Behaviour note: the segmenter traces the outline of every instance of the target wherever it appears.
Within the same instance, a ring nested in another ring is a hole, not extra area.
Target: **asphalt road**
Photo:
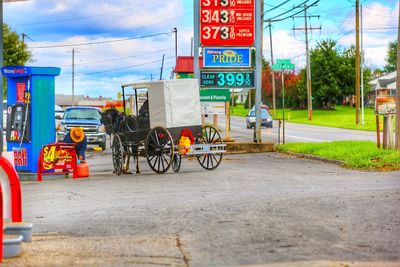
[[[34,223],[34,241],[24,245],[22,257],[5,260],[6,266],[247,266],[375,266],[385,261],[387,266],[400,266],[400,172],[377,173],[348,170],[335,165],[309,160],[300,160],[280,154],[253,154],[226,156],[219,168],[211,172],[202,169],[196,161],[184,159],[181,173],[153,174],[143,158],[140,162],[143,173],[118,176],[112,174],[111,157],[110,153],[99,153],[88,156],[92,175],[89,179],[74,180],[70,179],[23,183],[24,219]],[[373,265],[356,265],[358,262],[369,262]]]
[[[376,141],[376,136],[375,132],[352,130],[328,127],[291,123],[285,122],[285,142],[320,142],[329,141],[352,140],[359,140]],[[231,137],[238,141],[253,141],[254,129],[246,129],[246,118],[233,116],[231,118]],[[262,127],[262,140],[271,142],[278,143],[278,121],[274,121],[274,125],[272,129],[270,128]],[[221,115],[219,118],[219,127],[225,135],[225,119]],[[212,122],[212,118],[210,118],[206,121]],[[281,141],[282,143],[282,128],[281,130]]]

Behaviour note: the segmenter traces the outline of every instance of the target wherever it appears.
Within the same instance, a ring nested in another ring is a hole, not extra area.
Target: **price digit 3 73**
[[[209,26],[205,26],[202,28],[203,30],[202,38],[206,40],[213,39],[217,39],[218,35],[220,38],[220,39],[225,40],[229,39],[233,36],[232,35],[230,32],[229,27]]]
[[[220,32],[220,27],[218,26],[205,26],[201,28],[203,29],[203,31],[202,38],[206,40],[212,39],[216,39],[218,35]]]

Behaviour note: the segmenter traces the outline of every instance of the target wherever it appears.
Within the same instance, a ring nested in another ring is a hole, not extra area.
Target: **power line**
[[[354,33],[355,30],[353,29],[343,34],[336,39],[336,41],[339,41],[343,38],[349,35],[350,34]]]
[[[168,32],[158,33],[154,34],[139,36],[126,38],[109,40],[107,41],[90,42],[84,43],[66,44],[54,45],[42,46],[34,47],[30,47],[30,49],[39,49],[52,48],[71,47],[81,46],[92,45],[102,44],[109,43],[119,42],[131,40],[141,39],[158,36],[165,35],[169,35],[173,32],[170,31]]]
[[[306,2],[308,2],[308,0],[302,3],[304,3],[305,8],[293,14],[287,16],[283,18],[275,19],[270,19],[266,21],[277,22],[282,21],[287,19],[289,18],[293,18],[299,14],[303,12],[307,9],[311,7],[316,5],[320,0],[315,1],[315,2],[310,5],[306,5]],[[301,7],[299,6],[295,7],[297,8]],[[287,13],[289,12],[284,12]]]
[[[159,2],[156,0],[146,4],[137,4],[128,8],[121,9],[113,11],[103,13],[92,15],[77,17],[67,19],[63,19],[51,21],[43,22],[31,23],[19,24],[22,26],[30,26],[41,25],[54,24],[67,22],[72,21],[81,20],[96,17],[106,16],[112,14],[124,12],[132,9],[133,8],[140,6],[145,6],[150,5],[156,2]]]
[[[308,0],[305,1],[295,6],[289,10],[286,11],[278,15],[268,19],[265,21],[273,21],[281,16],[282,16],[300,7],[308,2]],[[277,20],[275,21],[280,21],[281,19]]]
[[[96,64],[109,62],[122,60],[132,58],[149,55],[157,53],[175,49],[176,48],[170,48],[166,49],[162,49],[153,51],[147,53],[143,53],[129,56],[114,58],[107,59],[95,61],[87,62],[82,62],[81,60],[81,64],[74,64],[77,65],[92,65]],[[60,67],[71,66],[69,65],[64,65]]]
[[[285,1],[280,4],[276,6],[274,6],[270,9],[267,10],[263,13],[265,14],[274,10],[278,8],[291,1],[292,0],[287,0]]]
[[[141,66],[153,64],[162,61],[160,60],[154,60],[156,61],[152,61],[139,64],[131,65],[119,68],[112,69],[108,70],[94,72],[84,73],[78,74],[81,75],[90,75],[102,73],[111,72],[127,69]],[[176,58],[173,56],[171,56],[166,59]]]

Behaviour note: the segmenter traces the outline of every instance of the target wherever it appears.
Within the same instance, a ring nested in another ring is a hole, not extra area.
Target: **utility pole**
[[[360,5],[361,15],[360,13],[361,25],[360,24],[361,32],[361,72],[360,70],[361,76],[361,122],[363,126],[365,124],[364,107],[364,73],[363,75],[364,69],[364,58],[363,39],[363,12],[362,5]]]
[[[356,79],[355,83],[356,95],[356,125],[359,125],[360,121],[360,40],[359,31],[360,33],[359,24],[359,0],[356,0],[356,9],[355,13],[356,27]]]
[[[23,33],[21,34],[22,40],[22,44],[25,44],[25,38],[30,39],[28,40],[34,41],[34,40],[30,38],[27,34]]]
[[[75,103],[74,102],[74,81],[75,75],[74,71],[75,67],[75,58],[74,60],[75,56],[75,50],[73,47],[72,52],[72,105],[73,107]]]
[[[270,41],[270,45],[271,63],[271,70],[272,88],[272,98],[273,110],[273,114],[276,118],[276,96],[275,77],[275,72],[272,67],[273,63],[274,64],[273,50],[272,31],[271,29],[272,27],[270,19],[268,25],[269,29]]]
[[[308,119],[311,120],[313,115],[312,110],[312,86],[311,69],[311,65],[309,49],[309,44],[308,31],[317,30],[321,30],[321,27],[316,27],[308,26],[307,21],[307,19],[314,17],[320,18],[318,17],[320,16],[315,16],[307,15],[307,9],[317,4],[317,2],[313,3],[315,4],[310,5],[304,4],[304,16],[305,23],[304,28],[293,28],[294,31],[298,30],[306,32],[305,33],[306,55],[306,65],[307,87],[307,97],[308,115]],[[302,18],[303,16],[297,16],[294,18]]]
[[[163,54],[161,68],[160,72],[160,76],[159,80],[162,80],[163,71],[164,65],[165,54]]]
[[[397,54],[397,69],[396,98],[396,119],[395,140],[395,149],[400,150],[400,9],[399,9],[398,28],[398,33]],[[399,3],[399,8],[400,8],[400,1]]]
[[[305,29],[306,52],[306,60],[307,68],[306,66],[307,80],[307,94],[308,112],[308,119],[312,121],[312,96],[311,77],[310,61],[309,46],[308,34],[307,15],[307,4],[304,4],[305,9],[304,9]]]
[[[175,60],[176,58],[175,67],[177,63],[178,44],[177,37],[178,31],[176,27],[172,29],[174,30],[173,31],[175,35]]]
[[[191,47],[190,52],[191,58],[193,55],[193,43],[194,41],[192,36],[191,38]]]
[[[194,0],[194,46],[193,51],[194,61],[194,78],[198,79],[198,82],[200,82],[200,77],[199,58],[199,51],[200,35],[199,37],[200,31],[200,14],[199,16],[200,8],[200,0]]]
[[[256,73],[255,77],[256,79],[255,83],[256,87],[255,108],[256,120],[254,132],[255,141],[258,143],[261,143],[261,106],[262,74],[262,33],[263,25],[262,27],[263,22],[262,13],[263,0],[256,0],[255,3],[255,36],[256,58],[255,56],[256,62]]]

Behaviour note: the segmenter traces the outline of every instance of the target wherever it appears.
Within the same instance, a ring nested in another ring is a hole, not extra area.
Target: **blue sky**
[[[174,64],[174,36],[171,32],[174,27],[178,27],[178,55],[190,55],[190,44],[193,33],[193,0],[99,0],[95,1],[75,0],[32,0],[27,2],[4,3],[4,22],[19,33],[29,35],[26,41],[33,54],[34,61],[27,64],[37,66],[54,66],[62,68],[62,75],[57,78],[56,89],[57,93],[71,94],[72,48],[76,49],[75,64],[75,93],[94,96],[98,95],[116,98],[121,83],[127,83],[142,80],[159,79],[162,55],[166,54],[163,78],[169,78]],[[359,0],[363,4],[364,34],[364,45],[366,57],[366,65],[372,67],[383,67],[388,43],[397,38],[398,0]],[[321,17],[309,19],[309,23],[314,27],[322,27],[321,31],[313,31],[310,36],[312,48],[318,40],[330,38],[338,41],[339,45],[345,48],[355,43],[354,26],[354,1],[346,0],[321,0],[318,5],[309,9],[309,14]],[[304,66],[305,56],[304,33],[299,31],[294,34],[292,27],[304,27],[304,19],[299,18],[294,20],[290,19],[272,24],[275,58],[289,58],[300,68]],[[305,1],[303,0],[290,0],[285,4],[265,14],[265,18],[270,18],[280,14]],[[270,55],[268,31],[264,33],[264,55],[269,61]],[[269,1],[265,0],[265,11],[286,1],[282,0]],[[132,39],[150,35],[158,35],[146,38]],[[309,5],[316,0],[308,0]],[[92,45],[80,45],[89,43]]]

